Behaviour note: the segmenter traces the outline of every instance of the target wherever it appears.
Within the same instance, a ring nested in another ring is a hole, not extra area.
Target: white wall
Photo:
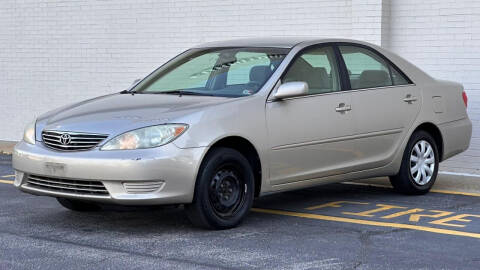
[[[425,0],[421,1],[409,0],[392,0],[390,8],[390,19],[388,47],[427,71],[435,77],[444,79],[457,81],[463,83],[469,98],[469,105],[468,112],[473,124],[473,134],[471,144],[467,151],[453,158],[443,162],[440,169],[445,171],[464,172],[476,174],[480,174],[480,41],[480,0]]]
[[[474,54],[480,47],[480,3],[472,0],[445,1],[367,0],[252,0],[243,1],[181,0],[154,1],[150,0],[107,0],[103,1],[85,0],[1,0],[0,8],[0,140],[19,140],[25,124],[39,114],[59,106],[100,95],[119,91],[127,87],[135,79],[145,75],[171,57],[194,44],[215,40],[257,36],[295,36],[348,37],[369,41],[391,48],[436,76],[459,81],[465,84],[471,98],[477,100],[473,108],[478,108],[480,88],[480,54]]]
[[[59,106],[92,97],[125,89],[134,79],[144,76],[168,59],[193,45],[207,41],[256,36],[312,35],[319,36],[349,36],[351,32],[351,1],[279,1],[275,0],[267,1],[256,0],[242,1],[159,1],[145,0],[137,1],[125,0],[105,1],[83,0],[68,1],[62,0],[1,0],[0,8],[0,140],[17,140],[21,138],[23,126],[35,116]]]
[[[480,1],[476,0],[426,0],[420,1],[412,0],[392,1],[390,9],[391,13],[389,32],[389,42],[387,47],[426,70],[435,77],[450,80],[458,81],[464,84],[471,102],[470,116],[476,121],[480,120],[480,13]]]

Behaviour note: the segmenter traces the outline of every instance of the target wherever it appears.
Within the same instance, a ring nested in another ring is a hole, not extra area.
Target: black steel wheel
[[[242,174],[238,172],[234,165],[229,165],[219,168],[213,178],[211,179],[209,193],[209,201],[216,215],[224,217],[234,216],[242,207],[245,202],[247,188],[242,178]]]
[[[193,224],[206,228],[213,229],[227,229],[237,226],[243,219],[252,205],[254,194],[254,178],[252,169],[249,162],[242,154],[235,150],[228,148],[213,148],[204,159],[197,178],[193,203],[186,206],[187,215]]]

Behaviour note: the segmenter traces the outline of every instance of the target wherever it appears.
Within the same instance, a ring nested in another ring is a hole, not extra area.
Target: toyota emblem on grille
[[[70,144],[72,139],[70,135],[65,133],[61,135],[59,140],[61,144],[66,145]]]

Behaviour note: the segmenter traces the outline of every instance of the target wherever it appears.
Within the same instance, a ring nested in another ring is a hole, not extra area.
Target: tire
[[[185,206],[186,213],[190,221],[197,226],[209,229],[227,229],[235,227],[240,224],[248,212],[252,205],[254,197],[254,178],[253,171],[248,161],[242,154],[235,150],[228,148],[218,147],[220,148],[213,148],[206,156],[203,161],[198,174],[196,182],[193,202]]]
[[[431,188],[434,184],[437,176],[439,165],[439,157],[438,148],[435,141],[431,135],[424,131],[415,131],[412,135],[406,147],[402,160],[401,167],[397,175],[390,177],[390,181],[395,190],[401,193],[411,195],[420,195],[428,193]]]
[[[64,207],[70,210],[75,211],[82,212],[95,211],[100,210],[101,207],[97,204],[89,202],[78,200],[63,198],[57,198],[57,201]]]

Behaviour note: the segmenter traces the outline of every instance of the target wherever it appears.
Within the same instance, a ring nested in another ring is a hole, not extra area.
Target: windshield
[[[170,93],[233,97],[247,96],[256,93],[265,83],[280,64],[288,52],[288,49],[274,48],[210,48],[206,49],[192,49],[178,56],[154,72],[133,89],[136,93],[149,94],[166,94]]]

